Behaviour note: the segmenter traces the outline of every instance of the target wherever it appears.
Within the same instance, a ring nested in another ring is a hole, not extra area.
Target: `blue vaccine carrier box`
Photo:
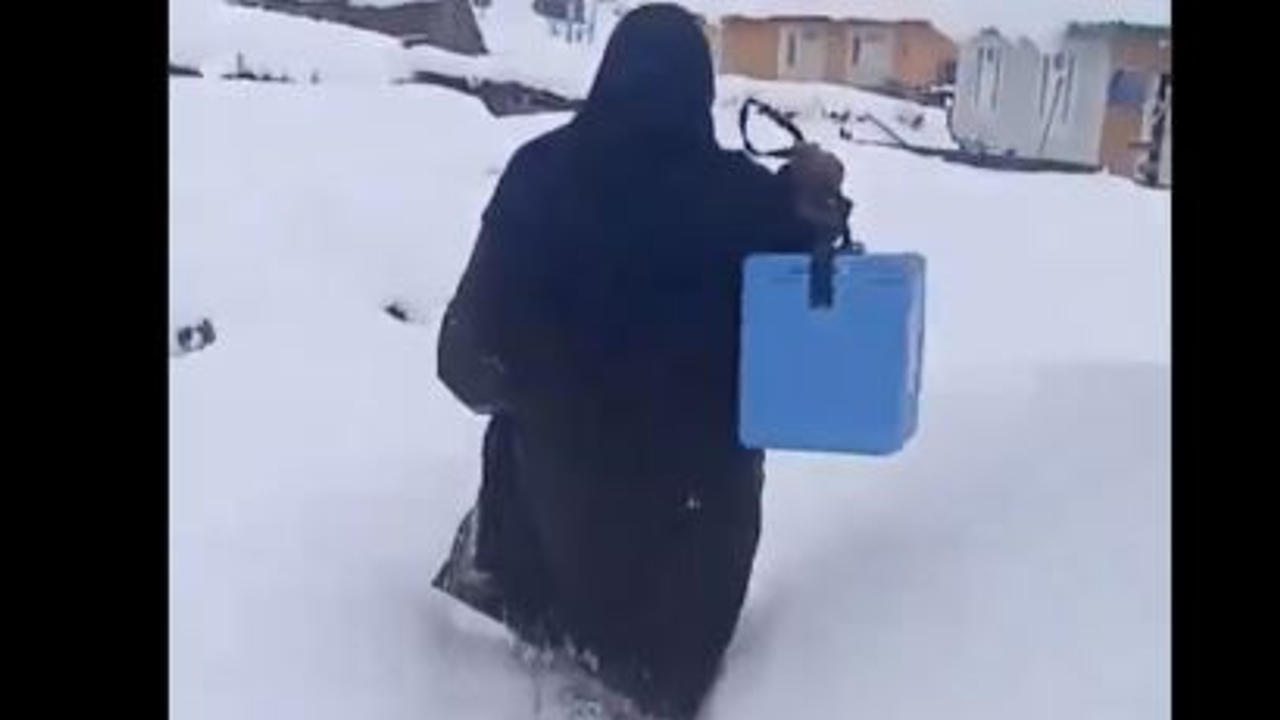
[[[924,325],[925,260],[918,254],[869,254],[838,252],[823,266],[805,254],[756,254],[744,260],[739,386],[739,438],[743,445],[751,448],[840,452],[869,455],[887,455],[900,451],[916,431],[921,380]],[[812,283],[825,283],[816,302]]]

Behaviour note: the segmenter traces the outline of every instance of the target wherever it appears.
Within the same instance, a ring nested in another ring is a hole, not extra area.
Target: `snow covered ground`
[[[180,79],[171,82],[171,315],[174,326],[208,315],[219,331],[215,345],[171,362],[171,655],[174,718],[525,718],[533,691],[497,640],[460,631],[426,584],[477,484],[480,421],[467,415],[434,380],[434,325],[467,256],[479,212],[505,159],[519,142],[564,120],[556,116],[495,121],[465,97],[435,88],[287,86]],[[802,709],[816,717],[1156,718],[1168,715],[1168,196],[1110,177],[995,174],[880,148],[838,146],[848,167],[858,233],[876,249],[915,248],[929,256],[929,331],[921,433],[905,453],[890,461],[779,454],[771,457],[765,542],[742,630],[709,718],[765,719]],[[379,309],[395,298],[414,310],[421,325],[397,324]]]
[[[406,75],[403,47],[391,37],[334,24],[227,4],[222,0],[169,0],[169,61],[197,69],[209,78],[236,70],[238,55],[246,67],[256,72],[284,75],[305,83],[315,72],[323,83],[360,84],[383,82]]]
[[[169,59],[177,64],[198,69],[206,76],[216,77],[236,69],[237,57],[251,70],[306,82],[315,74],[324,83],[356,84],[389,83],[409,77],[416,70],[430,70],[459,76],[517,81],[572,97],[584,97],[602,53],[604,42],[617,20],[611,5],[600,10],[594,44],[569,44],[552,39],[546,20],[534,14],[529,3],[502,3],[477,16],[489,53],[480,57],[466,56],[423,45],[407,48],[391,37],[330,22],[231,5],[221,0],[169,0]]]
[[[481,420],[467,414],[435,380],[435,325],[471,248],[480,212],[507,158],[520,143],[566,120],[564,115],[493,119],[475,99],[435,87],[388,85],[373,41],[364,66],[320,45],[311,60],[336,64],[322,85],[286,85],[178,78],[170,81],[170,323],[175,328],[209,316],[219,332],[215,344],[170,362],[170,713],[176,720],[354,719],[530,720],[534,688],[497,634],[460,614],[427,586],[478,483]],[[845,161],[855,234],[876,250],[915,249],[928,257],[928,328],[920,434],[902,454],[885,460],[781,453],[770,456],[764,537],[745,616],[707,720],[796,718],[1153,719],[1170,716],[1169,383],[1169,196],[1112,176],[996,173],[839,140],[834,125],[802,113],[800,126]],[[257,37],[284,62],[299,57],[286,29],[273,35],[248,23],[220,34],[192,23],[170,56],[199,64],[234,57],[234,38]],[[831,91],[778,85],[773,99],[812,107]],[[715,115],[723,143],[736,145],[735,107],[724,102]],[[379,308],[393,299],[411,310],[414,324],[397,323]],[[722,100],[741,90],[739,79],[721,79]]]

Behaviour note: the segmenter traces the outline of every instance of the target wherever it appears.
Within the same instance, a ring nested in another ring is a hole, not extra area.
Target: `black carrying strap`
[[[806,142],[804,135],[783,112],[755,98],[749,97],[744,101],[739,113],[739,128],[746,151],[753,156],[760,157],[789,158],[794,155],[795,147]],[[853,242],[847,220],[838,239],[834,243],[830,237],[818,237],[811,252],[810,263],[809,302],[811,308],[829,308],[834,304],[834,290],[835,258],[837,252],[846,252],[860,255],[866,250],[861,243]],[[794,144],[790,147],[767,151],[761,151],[751,142],[747,130],[747,122],[753,108],[780,126],[792,136]],[[843,209],[846,219],[853,202],[842,196],[837,199],[843,204]]]
[[[745,148],[750,155],[761,157],[790,158],[794,152],[795,145],[803,144],[805,140],[803,134],[782,111],[754,98],[748,97],[740,108],[739,117],[739,128]],[[752,107],[757,109],[759,113],[772,120],[790,134],[794,141],[793,146],[769,151],[762,151],[755,147],[751,141],[747,132],[747,125]]]
[[[834,304],[835,246],[829,242],[824,241],[816,244],[810,255],[809,282],[809,308],[830,308]]]

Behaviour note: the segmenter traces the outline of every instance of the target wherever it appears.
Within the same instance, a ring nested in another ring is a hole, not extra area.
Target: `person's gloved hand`
[[[852,203],[840,194],[844,175],[843,165],[836,156],[811,143],[806,143],[795,147],[791,161],[780,171],[790,185],[794,207],[798,216],[811,225],[825,238],[835,238],[844,231]]]

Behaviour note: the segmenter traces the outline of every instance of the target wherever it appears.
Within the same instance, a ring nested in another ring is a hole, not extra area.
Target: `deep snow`
[[[174,718],[527,718],[533,689],[497,637],[464,629],[427,583],[477,485],[480,420],[467,415],[434,379],[434,326],[469,251],[478,215],[505,159],[519,142],[564,120],[563,116],[493,120],[471,99],[435,88],[288,86],[178,79],[171,82],[171,322],[175,326],[208,315],[219,330],[216,344],[171,362],[171,699]],[[920,435],[904,453],[889,461],[776,453],[770,458],[765,537],[743,625],[708,718],[767,720],[800,711],[811,717],[1159,718],[1168,716],[1168,320],[1168,196],[1114,177],[996,174],[890,150],[836,144],[849,168],[847,190],[858,202],[854,228],[875,249],[920,249],[930,260],[925,392]],[[422,324],[398,324],[379,309],[394,298],[412,308]]]
[[[190,1],[171,29],[171,59],[207,68],[229,67],[237,52],[299,78],[322,62],[323,85],[282,85],[179,78],[170,81],[170,324],[173,329],[209,316],[218,332],[215,344],[170,362],[170,620],[171,716],[180,720],[314,718],[530,720],[533,686],[494,629],[452,607],[427,585],[477,487],[481,419],[468,415],[434,379],[435,325],[470,250],[479,215],[506,160],[521,142],[566,120],[563,114],[493,120],[477,100],[435,87],[389,85],[406,56],[371,34],[242,9],[212,8],[199,20]],[[801,111],[801,128],[843,157],[856,235],[874,250],[914,249],[929,258],[925,378],[920,433],[902,455],[879,459],[777,453],[769,459],[764,538],[744,619],[707,720],[773,720],[780,717],[1156,719],[1169,716],[1169,196],[1112,176],[996,173],[842,141],[816,109],[870,109],[889,122],[897,102],[840,88],[759,83],[722,77],[715,121],[724,144],[737,145],[736,99],[749,91]],[[569,83],[589,80],[569,49],[534,67],[533,31],[514,26],[492,61]],[[380,309],[393,300],[411,310],[414,324],[397,323]],[[936,114],[928,114],[918,142],[943,142]]]

